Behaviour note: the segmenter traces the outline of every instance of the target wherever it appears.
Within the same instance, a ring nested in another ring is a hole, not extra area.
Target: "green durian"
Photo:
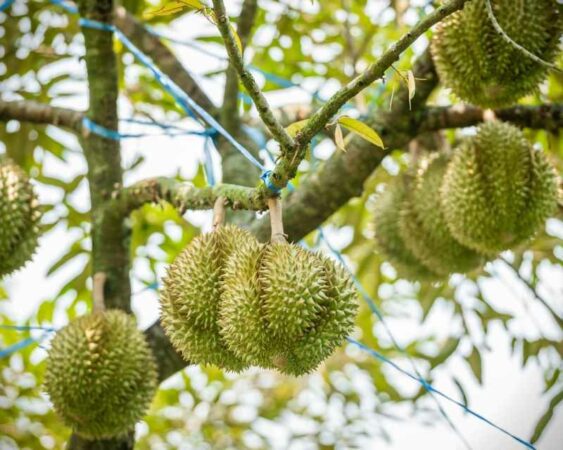
[[[537,87],[547,76],[547,68],[531,59],[504,39],[494,28],[488,16],[484,0],[473,0],[465,4],[464,9],[449,16],[438,25],[432,41],[431,48],[438,75],[445,86],[450,88],[462,100],[487,108],[493,108],[512,105],[522,97],[535,91]],[[563,6],[557,4],[557,0],[492,0],[493,13],[502,28],[512,40],[536,56],[547,62],[554,62],[559,50],[559,42],[563,28]]]
[[[76,318],[57,333],[52,342],[47,362],[44,385],[56,411],[67,425],[80,435],[88,439],[102,439],[124,434],[132,430],[137,422],[143,417],[149,407],[157,388],[157,372],[155,360],[142,332],[136,328],[134,317],[118,310],[103,311]]]
[[[224,290],[220,315],[221,332],[228,346],[239,356],[249,363],[268,368],[276,368],[285,374],[302,375],[313,370],[335,350],[352,330],[357,306],[355,289],[349,275],[332,261],[295,245],[284,243],[275,243],[264,246],[257,243],[238,247],[228,260],[223,280]]]
[[[221,278],[228,257],[237,247],[249,242],[254,242],[255,238],[247,231],[231,225],[227,225],[207,234],[203,234],[194,239],[169,267],[161,294],[161,320],[165,331],[174,347],[192,364],[211,364],[232,371],[241,371],[248,366],[226,347],[219,333],[218,318],[218,309],[222,293]]]
[[[26,262],[30,260],[38,244],[40,212],[36,195],[32,186],[27,176],[19,166],[5,156],[0,155],[0,276],[7,275],[24,266]]]
[[[440,202],[440,191],[444,175],[447,169],[449,160],[446,155],[435,154],[421,160],[418,164],[416,176],[411,184],[401,211],[400,224],[400,233],[408,250],[420,261],[434,272],[445,277],[453,273],[465,273],[477,268],[484,262],[484,257],[477,252],[461,244],[452,236],[445,219]]]
[[[400,177],[387,185],[385,191],[378,195],[373,211],[375,235],[378,251],[394,266],[400,276],[410,280],[433,281],[445,278],[433,271],[419,260],[406,245],[400,227],[401,212],[407,196],[408,186],[412,180],[408,177]]]
[[[441,190],[442,209],[452,235],[462,244],[486,254],[492,254],[515,247],[530,240],[554,210],[557,202],[557,174],[542,152],[534,150],[521,131],[513,125],[499,122],[488,122],[479,127],[476,135],[465,140],[455,152],[446,172]]]

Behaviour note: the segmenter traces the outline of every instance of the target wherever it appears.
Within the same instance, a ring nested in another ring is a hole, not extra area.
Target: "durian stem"
[[[225,205],[226,201],[225,197],[219,196],[216,200],[214,204],[213,213],[213,229],[214,231],[220,228],[224,224],[225,218]]]
[[[284,233],[282,213],[282,205],[279,197],[268,198],[268,205],[270,213],[271,235],[271,243],[283,243],[287,242],[286,237]]]
[[[98,272],[93,275],[93,294],[92,292],[93,300],[93,312],[101,312],[105,311],[104,293],[104,289],[107,276],[104,272]]]

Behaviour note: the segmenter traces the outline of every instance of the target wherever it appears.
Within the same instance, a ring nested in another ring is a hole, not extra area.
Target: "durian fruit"
[[[313,370],[335,350],[352,330],[357,308],[355,289],[349,275],[332,261],[295,245],[284,243],[272,243],[265,246],[257,243],[236,247],[227,264],[223,280],[224,291],[220,313],[220,326],[225,342],[239,357],[251,364],[269,368],[276,368],[287,375],[302,375]]]
[[[39,221],[41,216],[38,206],[37,198],[27,176],[19,166],[5,156],[0,155],[0,276],[7,275],[20,268],[31,258],[37,246],[39,233]]]
[[[446,155],[436,153],[431,156],[422,159],[418,164],[416,176],[411,184],[401,211],[400,222],[400,233],[408,250],[420,261],[434,272],[445,277],[453,273],[466,273],[480,266],[484,261],[484,257],[477,252],[461,244],[452,236],[445,219],[440,202],[440,191],[444,175],[447,169],[449,160]]]
[[[153,355],[142,333],[137,328],[133,317],[119,310],[110,310],[102,312],[97,312],[75,319],[57,333],[52,342],[48,357],[45,378],[45,388],[57,412],[66,424],[80,435],[88,439],[101,439],[121,435],[130,431],[146,412],[156,391],[157,385],[157,370]]]
[[[441,81],[463,100],[487,108],[493,108],[511,105],[524,96],[534,91],[547,75],[547,68],[531,59],[504,39],[495,29],[487,14],[485,0],[473,0],[465,4],[464,9],[449,16],[438,25],[431,44],[433,58]],[[557,4],[557,0],[491,0],[494,15],[501,27],[513,41],[544,61],[553,62],[557,56],[560,37],[563,29],[563,6]]]
[[[241,371],[248,366],[226,347],[219,333],[218,312],[222,289],[220,280],[228,257],[235,249],[257,240],[248,232],[232,225],[218,227],[215,231],[197,237],[190,244],[174,261],[169,267],[161,295],[161,320],[165,331],[173,345],[183,356],[188,361],[195,364],[211,364],[230,371]]]
[[[417,258],[406,245],[400,225],[401,217],[410,184],[413,180],[406,176],[397,179],[387,185],[385,191],[378,195],[373,209],[375,238],[378,250],[395,268],[400,276],[410,280],[431,281],[440,280],[444,277],[433,271]]]
[[[494,121],[486,123],[479,127],[476,136],[466,139],[455,152],[446,172],[441,190],[442,209],[452,235],[462,244],[486,254],[495,253],[512,248],[530,240],[554,210],[557,202],[557,174],[542,152],[534,150],[521,131],[513,125]]]

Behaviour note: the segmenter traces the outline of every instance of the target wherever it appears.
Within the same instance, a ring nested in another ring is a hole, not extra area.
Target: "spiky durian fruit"
[[[164,329],[175,348],[183,355],[186,360],[196,364],[212,364],[231,371],[242,371],[247,365],[227,348],[221,338],[218,323],[218,311],[222,290],[220,280],[228,257],[237,247],[256,240],[249,232],[234,226],[228,225],[211,232],[197,237],[190,244],[175,260],[169,267],[161,296],[161,318]]]
[[[387,185],[384,192],[380,194],[376,200],[373,212],[374,218],[375,237],[378,249],[396,269],[399,275],[407,279],[427,281],[439,280],[443,277],[433,271],[419,260],[406,245],[400,227],[400,220],[406,197],[408,185],[413,180],[404,176]]]
[[[557,174],[542,152],[535,151],[519,129],[509,124],[498,122],[490,122],[482,125],[475,136],[465,140],[457,150],[446,172],[441,190],[441,201],[445,217],[453,236],[461,243],[483,253],[494,253],[512,248],[530,239],[537,231],[554,210],[557,200]]]
[[[440,203],[440,191],[444,175],[448,166],[448,156],[435,154],[430,157],[422,159],[418,165],[416,176],[411,185],[401,211],[400,224],[400,233],[404,240],[405,245],[419,261],[436,273],[443,276],[447,276],[453,273],[466,273],[480,266],[484,261],[484,257],[477,252],[459,243],[452,235],[447,225]]]
[[[157,371],[153,355],[142,333],[137,328],[133,317],[121,311],[110,310],[105,312],[97,312],[75,319],[57,333],[52,342],[48,357],[45,378],[45,388],[57,412],[66,424],[79,434],[89,439],[107,438],[123,434],[131,430],[147,411],[157,388]]]
[[[37,246],[39,231],[39,220],[41,215],[38,206],[37,198],[27,176],[19,166],[5,156],[0,155],[0,276],[6,275],[22,267],[32,256]]]
[[[485,0],[474,0],[465,4],[464,9],[449,16],[438,25],[432,41],[432,53],[440,79],[448,87],[461,99],[480,106],[490,108],[505,106],[512,104],[522,97],[534,91],[547,74],[546,67],[534,61],[506,41],[495,29],[487,14]],[[559,41],[563,28],[563,5],[558,5],[556,0],[492,0],[492,7],[494,15],[501,27],[511,39],[544,61],[553,62],[558,52]]]
[[[276,243],[265,246],[254,243],[236,249],[229,260],[224,275],[224,291],[220,316],[221,331],[228,346],[239,356],[249,363],[269,368],[275,367],[282,372],[293,375],[302,375],[315,369],[323,360],[327,358],[352,330],[357,307],[355,290],[349,275],[330,260],[295,245]]]

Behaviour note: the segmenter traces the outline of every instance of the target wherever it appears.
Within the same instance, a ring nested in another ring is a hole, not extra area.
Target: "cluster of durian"
[[[88,439],[102,439],[122,435],[131,431],[136,423],[144,416],[157,389],[157,375],[156,362],[142,332],[138,330],[133,317],[119,310],[98,311],[75,319],[57,333],[53,340],[49,354],[45,376],[45,388],[56,410],[66,425],[70,427],[78,434]]]
[[[347,272],[331,260],[293,244],[281,243],[260,244],[249,232],[227,224],[194,239],[169,267],[161,297],[161,322],[174,347],[191,363],[215,365],[230,371],[240,371],[250,366],[277,369],[285,374],[300,375],[312,371],[339,346],[353,328],[357,306],[355,286]]]
[[[464,9],[449,16],[438,25],[431,46],[433,56],[440,79],[448,87],[461,99],[486,108],[492,108],[511,105],[522,97],[533,92],[547,75],[547,67],[532,59],[505,39],[495,28],[488,14],[485,0],[473,0],[465,4]],[[491,0],[493,14],[503,31],[516,43],[545,62],[553,63],[559,51],[559,43],[563,29],[563,6],[556,0]]]
[[[465,140],[455,152],[452,158],[442,154],[431,155],[420,160],[414,172],[397,178],[377,199],[374,211],[375,235],[379,249],[396,268],[400,276],[413,280],[430,281],[445,279],[452,273],[467,273],[477,268],[500,252],[526,243],[531,239],[556,207],[558,194],[556,170],[549,163],[543,153],[534,150],[519,129],[506,123],[488,121],[479,128],[476,135]]]
[[[32,186],[27,176],[19,166],[4,155],[0,155],[0,277],[9,274],[23,266],[32,256],[38,244],[40,212],[37,199]]]

